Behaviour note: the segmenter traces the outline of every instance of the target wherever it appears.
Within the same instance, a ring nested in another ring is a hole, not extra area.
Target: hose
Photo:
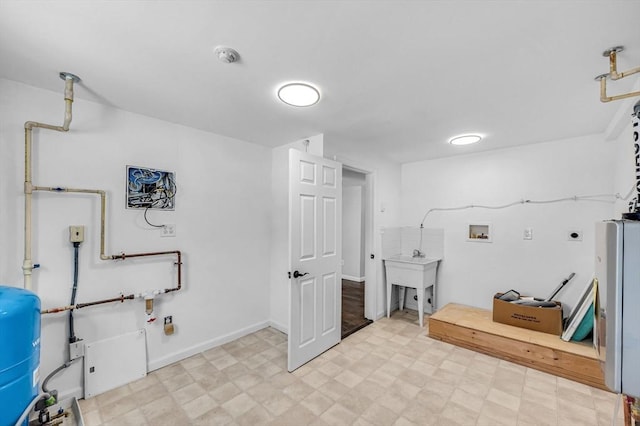
[[[16,422],[14,426],[22,426],[22,424],[25,420],[27,417],[29,413],[33,408],[37,402],[43,398],[47,399],[50,397],[50,393],[44,392],[38,395],[34,398],[23,412]]]
[[[72,360],[65,363],[51,372],[44,380],[42,384],[42,391],[46,393],[50,393],[50,392],[47,387],[48,381],[59,372],[64,369],[68,368],[75,360]],[[80,358],[75,358],[78,359]]]
[[[73,306],[75,305],[78,283],[78,272],[79,268],[78,264],[79,254],[79,242],[73,242],[74,250],[74,268],[73,285],[70,305]],[[73,343],[77,341],[75,334],[73,312],[73,308],[69,312],[69,343]]]

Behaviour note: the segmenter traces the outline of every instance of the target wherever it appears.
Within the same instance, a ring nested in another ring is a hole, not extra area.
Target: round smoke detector
[[[232,63],[238,61],[240,56],[238,52],[232,48],[223,46],[218,46],[214,48],[214,53],[221,62],[226,63]]]

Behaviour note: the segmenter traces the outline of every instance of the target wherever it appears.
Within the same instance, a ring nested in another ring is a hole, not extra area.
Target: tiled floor
[[[616,395],[428,338],[424,329],[419,328],[415,311],[395,312],[391,319],[384,318],[348,337],[340,344],[291,374],[286,372],[286,335],[269,328],[153,372],[143,379],[88,400],[80,401],[86,426],[105,425],[331,425],[561,425],[610,425],[616,399]],[[621,409],[617,424],[622,424]]]

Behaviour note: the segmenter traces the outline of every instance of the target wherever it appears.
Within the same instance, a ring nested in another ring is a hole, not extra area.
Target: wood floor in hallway
[[[371,323],[372,321],[365,318],[364,313],[364,293],[365,283],[342,279],[342,329],[341,331],[343,339],[349,335],[361,329]]]

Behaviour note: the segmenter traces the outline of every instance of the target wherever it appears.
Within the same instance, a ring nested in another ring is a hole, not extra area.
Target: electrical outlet
[[[75,243],[82,243],[84,240],[84,226],[69,226],[69,238],[70,242]]]
[[[523,238],[525,240],[532,240],[533,238],[533,229],[531,228],[526,228],[524,229]]]
[[[176,235],[176,225],[174,224],[164,224],[161,230],[161,237],[175,237]]]
[[[568,241],[582,241],[583,237],[583,234],[581,230],[577,229],[570,229],[567,234]]]

